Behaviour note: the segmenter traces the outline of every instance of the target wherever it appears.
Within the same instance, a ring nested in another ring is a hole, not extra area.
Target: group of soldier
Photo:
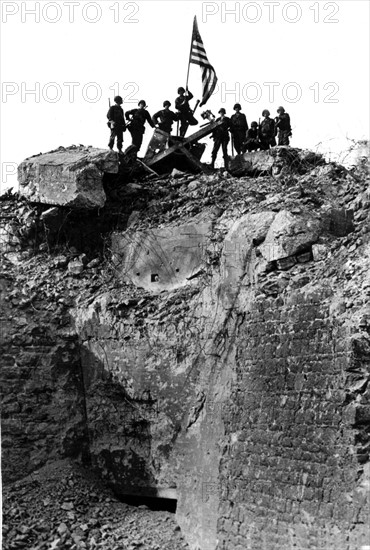
[[[226,111],[222,107],[217,114],[221,115],[215,120],[224,122],[213,131],[214,147],[212,151],[212,162],[211,166],[213,169],[218,152],[221,146],[225,165],[228,169],[228,157],[227,148],[230,140],[229,131],[232,137],[233,147],[238,154],[260,150],[266,150],[277,145],[283,145],[288,146],[290,142],[289,139],[292,135],[290,120],[290,116],[281,105],[277,110],[278,115],[274,119],[270,118],[270,113],[267,109],[263,110],[262,115],[263,119],[258,123],[254,120],[249,128],[245,114],[241,112],[241,104],[237,103],[234,106],[235,113],[230,118],[226,116]]]
[[[213,131],[212,135],[214,142],[211,165],[213,169],[220,147],[222,150],[225,167],[228,170],[228,146],[231,134],[233,147],[237,154],[260,150],[266,150],[277,145],[289,145],[289,138],[292,134],[289,115],[282,106],[277,109],[278,116],[274,119],[270,118],[270,113],[266,108],[262,113],[262,121],[252,121],[250,129],[245,115],[240,104],[236,103],[233,108],[235,112],[230,118],[226,116],[226,110],[222,108],[218,111],[219,116],[215,121],[220,123]],[[171,103],[167,100],[163,102],[163,108],[150,117],[145,100],[140,100],[137,108],[124,112],[121,106],[123,101],[119,95],[114,98],[115,104],[109,108],[107,115],[109,128],[111,132],[108,148],[112,149],[117,138],[117,148],[121,153],[123,142],[123,133],[128,129],[132,138],[132,144],[138,152],[142,144],[146,122],[153,128],[157,128],[171,135],[173,123],[178,123],[180,139],[184,137],[189,125],[193,126],[198,124],[189,103],[193,98],[191,92],[180,86],[175,103],[176,113],[170,109]]]

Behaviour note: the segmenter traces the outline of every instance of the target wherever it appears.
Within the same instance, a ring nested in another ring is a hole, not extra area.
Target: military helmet
[[[236,103],[233,108],[234,110],[238,108],[241,110],[242,109],[240,104],[238,103]]]
[[[142,103],[145,108],[146,106],[146,101],[145,100],[141,100],[138,102],[138,106],[140,106]]]
[[[258,125],[256,121],[254,121],[251,123],[251,127],[258,127]]]
[[[179,93],[185,93],[185,89],[183,87],[179,87],[177,91]]]
[[[171,105],[170,101],[166,100],[163,102],[163,107],[170,106],[171,106]]]
[[[270,116],[270,112],[266,109],[264,111],[263,109],[262,116]]]
[[[277,112],[281,112],[280,111],[284,113],[285,111],[284,107],[280,106],[279,106],[277,110]]]
[[[116,103],[121,102],[119,103],[123,103],[123,101],[122,97],[118,95],[119,96],[115,96],[114,98],[114,102]]]
[[[221,109],[218,111],[219,114],[224,113],[222,114],[226,114],[226,110],[223,108],[219,108]]]

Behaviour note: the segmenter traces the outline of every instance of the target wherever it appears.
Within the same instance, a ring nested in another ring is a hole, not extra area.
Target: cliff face
[[[252,174],[236,178],[223,174],[171,177],[123,186],[110,179],[103,182],[108,201],[102,210],[85,215],[60,205],[53,219],[47,207],[3,201],[9,212],[4,225],[7,266],[3,274],[8,312],[2,344],[8,361],[4,377],[9,390],[3,404],[3,465],[10,479],[18,477],[58,455],[76,455],[80,452],[119,494],[137,494],[178,499],[177,517],[190,548],[208,550],[307,548],[359,548],[369,537],[370,441],[369,361],[370,357],[370,307],[369,178],[365,164],[349,171],[306,151],[277,147],[272,158],[265,155],[234,164],[233,171]],[[26,241],[15,221],[15,214],[30,221]],[[21,464],[14,464],[12,452],[22,445],[27,451]],[[79,226],[90,233],[78,242],[76,236]],[[35,255],[25,250],[31,245],[39,248]]]

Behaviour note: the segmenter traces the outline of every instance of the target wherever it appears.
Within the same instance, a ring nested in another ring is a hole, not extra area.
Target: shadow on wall
[[[152,445],[151,424],[157,416],[157,401],[151,398],[149,391],[143,391],[140,396],[131,397],[124,384],[113,380],[112,374],[108,372],[103,363],[96,355],[85,346],[81,346],[81,360],[85,392],[86,414],[89,439],[89,452],[92,468],[97,471],[104,480],[111,485],[117,496],[134,497],[167,498],[177,500],[176,488],[158,489],[152,462]],[[126,386],[130,387],[129,379]]]
[[[7,321],[1,330],[2,380],[2,474],[5,483],[20,479],[45,465],[49,461],[68,457],[79,458],[88,463],[87,433],[79,353],[79,348],[76,336],[61,337],[56,332],[52,322],[47,325],[48,319],[41,315],[36,326],[34,315],[25,307],[19,316],[16,311],[7,312],[5,301],[4,308]],[[24,325],[19,329],[19,319]]]

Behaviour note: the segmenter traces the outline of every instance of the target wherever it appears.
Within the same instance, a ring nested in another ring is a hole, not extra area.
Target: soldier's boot
[[[228,157],[225,157],[224,160],[224,166],[226,171],[228,171],[229,167],[229,161]]]
[[[213,156],[211,162],[210,167],[211,169],[215,169],[215,159]]]

